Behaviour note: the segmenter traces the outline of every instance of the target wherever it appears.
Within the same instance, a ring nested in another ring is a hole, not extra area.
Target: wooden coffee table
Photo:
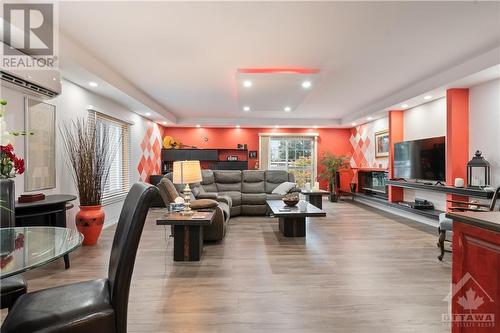
[[[266,203],[271,210],[274,216],[278,218],[279,222],[279,228],[282,234],[286,237],[306,237],[306,226],[305,228],[306,217],[326,217],[326,212],[309,203],[307,204],[307,208],[305,212],[301,212],[297,206],[293,207],[288,207],[280,200],[267,200]],[[281,210],[286,207],[291,209],[285,211]]]
[[[183,215],[179,213],[165,213],[165,215],[156,220],[157,225],[172,225],[174,229],[174,261],[198,261],[201,259],[203,248],[203,226],[210,225],[213,221],[215,215],[215,211],[210,211],[206,212],[199,212],[206,215],[203,218],[199,219],[193,217],[197,215]]]
[[[305,195],[307,199],[308,202],[320,209],[322,209],[322,197],[326,195],[329,195],[329,192],[324,190],[308,190],[310,191],[305,190],[301,190],[301,194]]]

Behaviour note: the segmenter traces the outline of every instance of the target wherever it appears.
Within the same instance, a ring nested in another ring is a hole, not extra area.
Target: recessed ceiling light
[[[426,95],[425,97],[424,95],[424,100],[428,100],[432,99],[432,96],[430,95]]]
[[[240,125],[236,125],[236,128],[240,128]]]
[[[243,109],[243,111],[247,112],[250,111],[250,107],[248,106],[244,106]]]
[[[92,81],[87,84],[92,87],[96,87],[99,85],[95,82]]]
[[[291,107],[288,106],[284,108],[285,113],[286,112],[290,112],[291,111]]]
[[[370,116],[368,117],[367,118],[368,121],[370,121],[374,119]]]
[[[146,112],[145,115],[147,116],[151,116],[151,113],[150,112]]]
[[[314,125],[313,128],[316,129],[319,127],[316,125]]]
[[[306,88],[310,88],[312,85],[311,81],[305,81],[302,83],[302,87],[308,89]]]
[[[202,126],[199,124],[197,124],[196,127],[199,128]]]
[[[351,123],[352,126],[356,126],[356,123],[354,122]]]
[[[162,121],[162,124],[165,125],[167,124],[167,121]]]
[[[401,106],[402,108],[406,108],[410,105],[406,104],[402,104]]]
[[[243,81],[243,86],[248,88],[251,87],[252,87],[252,81],[248,80],[244,80],[246,81]]]
[[[273,127],[278,128],[279,128],[279,125],[276,125]]]

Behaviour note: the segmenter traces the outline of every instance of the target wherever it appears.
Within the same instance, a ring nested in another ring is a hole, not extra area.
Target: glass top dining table
[[[45,265],[77,249],[82,243],[84,236],[74,229],[55,227],[15,227],[13,228],[4,228],[0,229],[0,277],[1,279],[21,273],[40,266]]]

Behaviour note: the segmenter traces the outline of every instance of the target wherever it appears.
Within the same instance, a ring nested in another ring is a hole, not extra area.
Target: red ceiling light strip
[[[238,73],[247,74],[315,74],[319,72],[319,69],[303,68],[245,68],[241,69],[238,69]]]

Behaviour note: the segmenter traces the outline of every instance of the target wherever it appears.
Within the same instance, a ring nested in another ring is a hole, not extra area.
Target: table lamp
[[[192,214],[190,206],[190,196],[191,190],[189,186],[190,183],[202,182],[200,162],[198,161],[175,161],[173,164],[173,184],[185,184],[183,191],[185,203],[183,214],[187,215]]]

